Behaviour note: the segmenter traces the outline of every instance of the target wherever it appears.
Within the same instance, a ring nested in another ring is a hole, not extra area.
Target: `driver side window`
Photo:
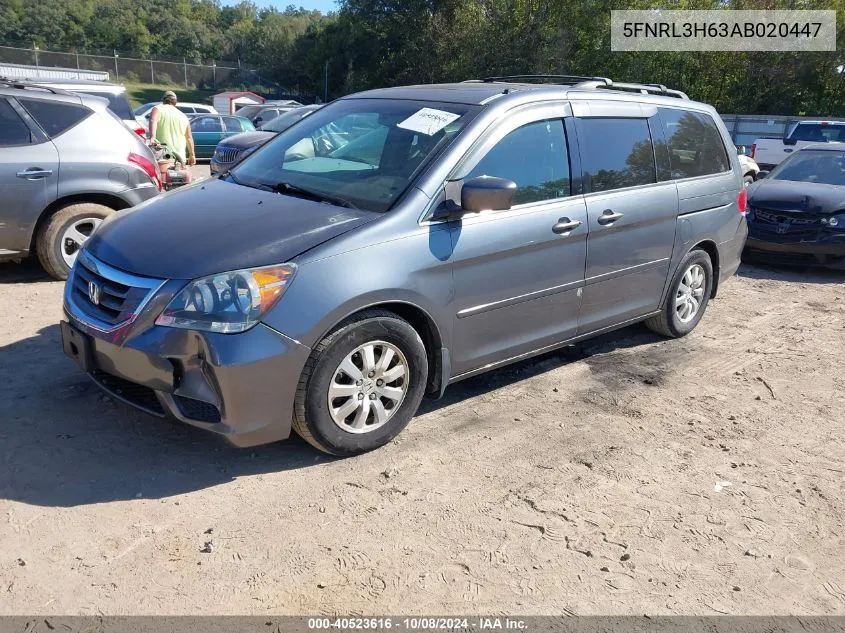
[[[514,181],[518,188],[514,198],[514,205],[545,201],[569,196],[571,189],[569,160],[563,123],[561,119],[550,119],[530,123],[514,130],[499,141],[470,172],[465,179],[481,176],[492,176]]]

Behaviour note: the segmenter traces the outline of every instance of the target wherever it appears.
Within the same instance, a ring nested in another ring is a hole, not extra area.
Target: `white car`
[[[760,170],[758,163],[752,158],[745,154],[745,146],[738,146],[737,148],[738,158],[742,173],[745,186],[748,186],[756,180]]]
[[[800,121],[792,126],[787,132],[783,139],[763,138],[757,139],[752,146],[751,156],[763,170],[769,171],[793,153],[813,143],[836,142],[845,142],[845,121]]]
[[[217,114],[217,112],[211,105],[187,102],[177,102],[176,108],[187,115],[200,114]],[[153,108],[162,102],[152,102],[146,103],[138,107],[133,110],[136,122],[147,132],[149,128],[150,115]]]

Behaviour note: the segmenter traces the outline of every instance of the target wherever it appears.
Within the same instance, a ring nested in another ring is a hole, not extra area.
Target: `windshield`
[[[841,186],[845,186],[845,152],[825,150],[802,150],[785,160],[770,173],[766,180],[779,180],[818,183]]]
[[[139,106],[134,109],[133,112],[136,117],[144,114],[158,103],[147,103]]]
[[[135,118],[124,93],[117,94],[106,92],[99,92],[86,90],[85,93],[90,95],[107,99],[109,103],[108,108],[123,120],[130,120]]]
[[[260,127],[261,130],[275,132],[279,133],[284,131],[290,127],[295,123],[315,111],[315,108],[307,108],[303,107],[292,110],[278,116]]]
[[[241,116],[252,119],[257,115],[264,106],[260,105],[246,105],[236,110],[235,115]]]
[[[387,211],[407,188],[421,168],[459,134],[480,109],[476,106],[404,100],[372,99],[346,99],[326,106],[284,132],[234,169],[235,181],[246,186],[291,191],[292,187],[343,200],[359,208],[376,211]]]

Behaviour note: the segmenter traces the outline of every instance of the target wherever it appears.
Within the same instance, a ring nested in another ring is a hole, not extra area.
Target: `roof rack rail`
[[[688,95],[681,91],[668,88],[661,84],[618,83],[617,82],[603,83],[596,81],[584,81],[573,86],[579,89],[604,89],[637,92],[644,94],[655,94],[669,96],[689,100]]]
[[[0,76],[0,85],[3,85],[17,89],[34,88],[46,91],[55,94],[66,94],[66,91],[45,86],[28,79],[17,79]]]
[[[522,80],[556,80],[556,83],[567,84],[573,84],[587,81],[600,82],[608,85],[612,84],[612,80],[602,77],[595,77],[568,75],[544,74],[528,74],[524,75],[494,76],[483,79],[483,83],[506,82]]]

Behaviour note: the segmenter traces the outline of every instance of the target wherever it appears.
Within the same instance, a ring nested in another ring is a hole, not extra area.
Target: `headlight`
[[[250,329],[283,295],[296,273],[296,264],[272,266],[221,273],[192,281],[172,299],[156,321],[156,325],[224,333],[237,333]]]
[[[822,218],[821,220],[822,224],[826,225],[832,228],[840,229],[841,230],[845,229],[845,214],[841,214],[837,215],[834,215],[828,218]]]

